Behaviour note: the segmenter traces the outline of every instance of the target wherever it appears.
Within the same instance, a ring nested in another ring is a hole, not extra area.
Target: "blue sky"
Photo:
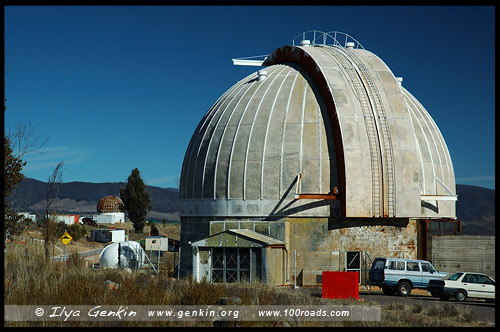
[[[296,36],[307,30],[341,31],[351,35],[367,49],[378,55],[396,75],[404,78],[403,85],[422,103],[439,127],[451,153],[457,183],[495,188],[495,109],[494,105],[495,49],[495,19],[493,6],[351,6],[132,6],[6,6],[5,11],[5,38],[6,96],[5,131],[20,121],[32,124],[38,134],[50,139],[42,154],[34,153],[26,155],[25,175],[45,182],[59,161],[64,161],[63,182],[125,182],[133,168],[138,168],[146,184],[162,187],[176,187],[187,145],[199,121],[214,102],[236,82],[260,67],[232,66],[232,58],[269,54],[278,47],[291,44]]]

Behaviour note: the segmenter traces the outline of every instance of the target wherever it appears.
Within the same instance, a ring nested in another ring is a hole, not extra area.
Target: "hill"
[[[90,216],[96,212],[96,208],[99,200],[108,195],[114,195],[119,197],[120,188],[125,188],[126,183],[122,182],[116,183],[99,183],[77,182],[62,183],[55,207],[59,213],[65,213],[85,215]],[[30,178],[26,178],[18,186],[10,199],[14,207],[19,211],[28,211],[32,213],[43,213],[45,206],[46,183]],[[152,201],[152,209],[147,216],[148,220],[157,220],[178,221],[179,201],[179,193],[178,189],[172,188],[163,188],[152,186],[147,186],[146,189],[150,196]]]
[[[458,199],[456,209],[457,218],[462,221],[462,230],[461,235],[495,235],[495,190],[482,187],[456,184],[456,188]]]
[[[459,199],[456,206],[457,218],[462,221],[462,235],[495,235],[495,190],[481,187],[457,184],[456,188]],[[57,204],[57,208],[60,213],[67,213],[85,215],[91,215],[96,212],[96,206],[100,199],[107,195],[114,195],[119,196],[119,189],[125,187],[126,183],[104,183],[70,182],[62,184]],[[174,221],[179,220],[179,191],[175,188],[163,188],[152,186],[146,186],[152,200],[152,209],[147,218],[151,220],[161,220]],[[34,213],[44,212],[46,183],[27,177],[18,187],[10,200],[15,208],[21,211],[28,211]]]

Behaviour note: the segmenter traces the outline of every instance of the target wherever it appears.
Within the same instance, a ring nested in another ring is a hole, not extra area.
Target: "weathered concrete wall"
[[[181,226],[180,247],[181,251],[180,256],[180,260],[181,276],[184,277],[191,273],[192,273],[193,255],[192,248],[189,242],[193,242],[209,235],[209,222],[204,219],[206,218],[198,217],[192,217],[188,218],[181,218]]]
[[[463,271],[470,272],[481,272],[490,276],[495,279],[495,236],[432,236],[432,258],[433,264],[438,271],[453,272]]]
[[[214,221],[200,220],[202,218],[183,218],[183,226],[188,231],[182,231],[185,237],[181,237],[181,244],[185,243],[186,247],[182,249],[182,262],[183,270],[190,273],[192,265],[192,254],[191,247],[186,241],[192,241],[233,228],[245,228],[284,241],[287,249],[284,255],[281,249],[268,248],[264,256],[268,263],[263,268],[266,272],[267,282],[273,284],[293,284],[297,274],[297,285],[309,285],[320,284],[322,271],[343,271],[346,267],[345,256],[348,251],[360,251],[363,257],[362,266],[365,266],[365,258],[388,257],[417,258],[417,221],[409,219],[327,218],[288,218],[283,220],[271,221],[241,220]],[[294,273],[295,261],[297,271]],[[362,280],[365,272],[362,270]],[[366,266],[371,265],[368,260]]]
[[[200,281],[204,279],[211,282],[211,265],[212,263],[210,253],[210,248],[193,248],[194,261],[193,268],[193,275],[195,280]]]
[[[362,251],[363,260],[365,251],[372,260],[376,257],[392,257],[417,258],[417,224],[416,220],[400,219],[396,220],[372,219],[338,219],[334,220],[325,218],[288,218],[287,236],[288,264],[286,283],[294,284],[294,263],[296,258],[297,272],[297,285],[308,285],[321,283],[321,277],[322,271],[342,271],[346,268],[345,255],[347,251]]]
[[[266,251],[265,255],[267,260],[267,264],[266,269],[267,274],[266,275],[267,283],[277,285],[282,285],[284,282],[284,276],[283,276],[285,260],[285,256],[282,248],[268,248],[263,249]]]

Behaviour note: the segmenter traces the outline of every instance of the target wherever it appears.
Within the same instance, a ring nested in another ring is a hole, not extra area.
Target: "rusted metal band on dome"
[[[345,165],[344,152],[340,125],[335,104],[327,79],[314,59],[306,52],[302,48],[293,46],[284,46],[274,51],[264,62],[263,65],[268,66],[289,62],[294,63],[302,67],[311,77],[316,83],[320,93],[325,103],[329,116],[335,144],[337,164],[337,169],[339,188],[339,193],[336,198],[341,200],[341,216],[346,217],[346,209],[345,190],[346,186]]]
[[[106,196],[104,197],[98,202],[97,207],[97,212],[122,212],[121,208],[123,204],[122,200],[118,197],[109,195],[111,196]]]

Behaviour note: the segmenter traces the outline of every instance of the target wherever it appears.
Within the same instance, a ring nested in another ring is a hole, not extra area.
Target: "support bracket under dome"
[[[337,200],[339,192],[337,187],[333,188],[332,192],[328,193],[329,194],[313,193],[301,193],[301,184],[302,174],[299,173],[297,176],[298,178],[295,195],[295,199],[312,199],[333,200]]]

